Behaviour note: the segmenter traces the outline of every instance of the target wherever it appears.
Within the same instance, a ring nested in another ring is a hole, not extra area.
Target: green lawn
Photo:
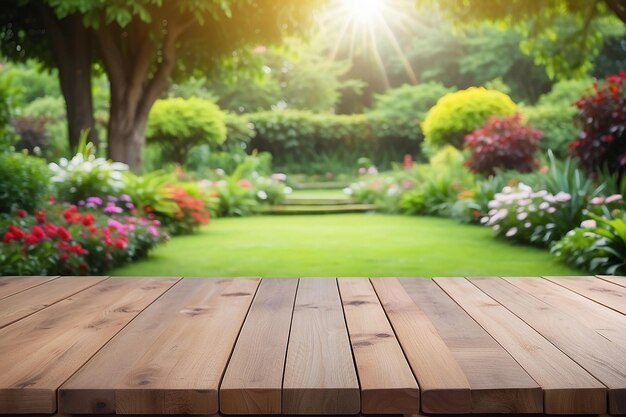
[[[300,216],[268,216],[220,219],[214,221],[195,235],[178,237],[154,251],[148,259],[113,271],[112,275],[251,276],[443,276],[476,275],[573,275],[581,273],[558,263],[546,250],[508,244],[492,238],[490,229],[474,226],[459,225],[447,219],[369,214]]]

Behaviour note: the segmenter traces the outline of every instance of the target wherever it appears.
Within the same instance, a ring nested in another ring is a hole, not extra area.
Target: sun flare
[[[382,8],[384,0],[342,0],[343,5],[347,13],[348,13],[356,20],[360,22],[369,22],[378,16]]]

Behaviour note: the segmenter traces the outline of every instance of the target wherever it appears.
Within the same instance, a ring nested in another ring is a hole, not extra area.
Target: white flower
[[[482,217],[480,221],[481,224],[485,224],[489,221],[489,217]]]
[[[511,227],[506,233],[506,237],[511,237],[517,234],[518,230],[516,227]]]
[[[367,169],[367,173],[370,174],[377,174],[378,172],[377,168],[375,166],[371,166]]]
[[[268,197],[267,193],[265,191],[261,190],[257,192],[257,197],[262,200],[266,200]]]
[[[494,209],[499,207],[500,206],[500,202],[496,200],[491,200],[490,202],[489,200],[488,207],[490,209]]]
[[[528,217],[528,213],[524,212],[522,212],[517,215],[517,219],[520,221],[526,220]]]
[[[494,225],[492,229],[494,232],[498,232],[500,230],[501,226],[497,224],[495,225]]]
[[[287,175],[283,173],[276,173],[272,174],[271,178],[276,181],[284,181],[287,179]]]
[[[556,212],[556,208],[552,207],[549,207],[547,210],[548,213],[552,214]]]
[[[504,193],[508,194],[512,192],[512,188],[509,186],[505,186],[502,191]]]
[[[532,202],[532,200],[530,199],[521,199],[523,200],[519,200],[518,204],[521,206],[527,206],[531,204]]]
[[[589,219],[582,222],[581,225],[582,228],[596,228],[597,226],[597,225],[596,221],[592,219]]]
[[[543,202],[539,205],[539,209],[544,210],[548,209],[550,206],[550,204],[549,203],[544,201],[545,202]]]
[[[294,191],[293,190],[292,188],[287,186],[283,190],[284,194],[290,194]]]
[[[348,187],[347,187],[343,189],[343,192],[347,195],[352,195],[353,193],[353,192],[352,188]]]
[[[530,228],[532,224],[530,222],[526,222],[525,224],[524,222],[524,227],[526,228]]]
[[[215,171],[215,173],[219,176],[223,176],[225,175],[225,171],[223,169],[219,168],[218,167]]]

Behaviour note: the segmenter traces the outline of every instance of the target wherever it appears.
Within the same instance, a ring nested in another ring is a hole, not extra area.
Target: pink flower
[[[245,189],[251,188],[252,184],[250,180],[246,179],[242,179],[238,181],[238,185],[243,188],[247,188]]]
[[[592,219],[589,219],[582,222],[581,225],[582,228],[596,228],[597,226],[597,225],[596,221]]]
[[[506,237],[512,237],[517,234],[518,230],[516,227],[513,227],[506,232]]]
[[[622,200],[622,196],[619,194],[615,194],[610,196],[605,199],[605,203],[609,204],[614,202]]]
[[[596,197],[591,200],[591,204],[598,205],[603,204],[605,202],[605,198],[603,197]]]
[[[148,233],[153,236],[156,237],[158,237],[158,230],[156,226],[150,226],[148,229]]]

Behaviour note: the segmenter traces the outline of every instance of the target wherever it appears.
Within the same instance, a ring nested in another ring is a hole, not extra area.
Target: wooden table
[[[299,414],[316,415],[397,414],[626,414],[626,277],[402,278],[204,279],[200,278],[0,277],[0,414]]]

